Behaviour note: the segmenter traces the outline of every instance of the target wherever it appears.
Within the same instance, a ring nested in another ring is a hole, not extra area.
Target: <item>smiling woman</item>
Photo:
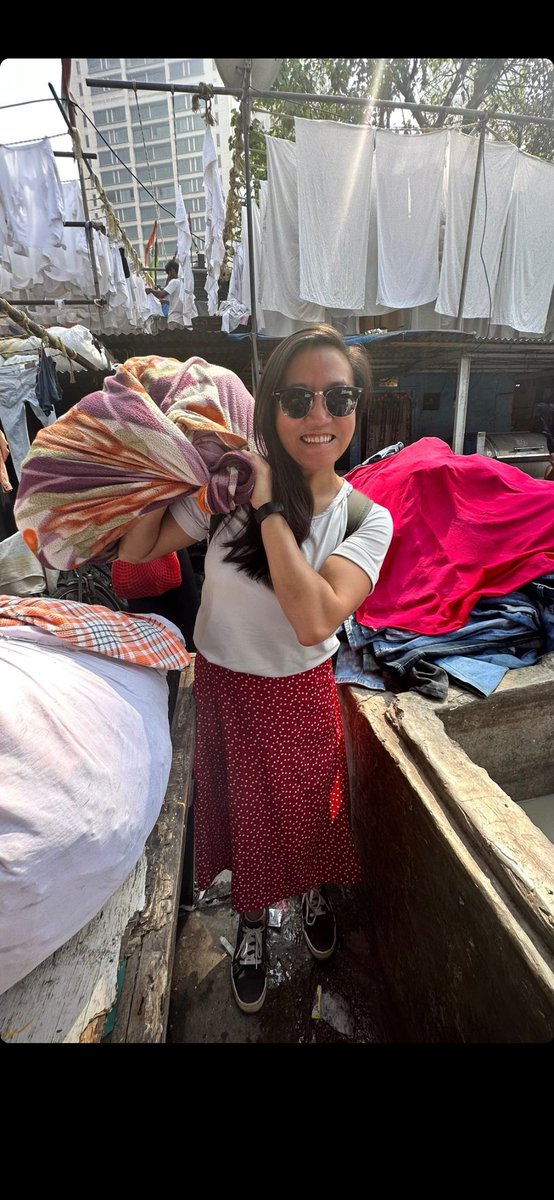
[[[58,96],[61,92],[61,77],[62,67],[60,58],[5,59],[0,64],[0,144],[5,145],[39,139],[46,137],[51,138],[53,150],[72,151],[71,137],[67,132],[67,126],[48,85],[52,84]],[[77,168],[73,159],[57,158],[57,164],[61,180],[77,178]]]

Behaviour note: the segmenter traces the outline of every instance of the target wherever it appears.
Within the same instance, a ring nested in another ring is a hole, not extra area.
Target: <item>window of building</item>
[[[104,130],[103,136],[108,143],[118,145],[122,143],[127,143],[129,140],[129,135],[127,127],[113,128],[109,127]]]
[[[193,76],[203,75],[203,59],[188,59],[175,62],[169,64],[169,76],[171,80]]]
[[[121,184],[126,182],[129,178],[128,172],[123,167],[117,168],[119,169],[109,170],[104,172],[102,181],[105,187]]]
[[[117,124],[126,120],[125,106],[120,106],[112,108],[95,110],[94,117],[95,124],[100,126]]]
[[[144,141],[147,142],[169,139],[170,135],[170,127],[168,122],[163,124],[143,125],[142,129],[138,127],[133,126],[133,140],[136,145],[142,143],[144,135]]]
[[[138,116],[134,97],[131,109],[131,114],[133,129],[136,125],[140,130],[140,122],[144,123],[146,121],[163,119],[168,117],[167,101],[164,97],[162,100],[147,102],[143,101],[141,95],[137,93],[138,102],[140,114],[140,121]]]
[[[126,207],[118,207],[118,218],[121,224],[126,226],[127,223],[136,222],[136,209],[134,205]]]
[[[133,201],[134,197],[133,188],[121,188],[115,191],[106,189],[106,194],[112,205],[124,204]]]
[[[175,188],[173,183],[169,184],[160,184],[156,189],[158,200],[171,200],[174,204],[175,194]]]
[[[89,73],[95,73],[105,71],[110,71],[114,68],[120,68],[120,58],[89,58],[87,61],[87,68]]]
[[[145,148],[144,145],[137,145],[135,151],[135,157],[137,164],[142,163],[159,161],[172,158],[171,143],[168,141],[164,143],[154,143]]]
[[[125,225],[120,216],[119,218],[120,223],[129,241],[133,242],[137,241],[138,237],[138,229],[137,225]]]
[[[118,159],[112,151],[108,150],[100,150],[98,153],[98,163],[101,168],[108,167],[114,167],[118,165]],[[118,148],[117,153],[120,159],[127,163],[130,163],[131,152],[128,147]]]
[[[176,118],[176,123],[177,134],[189,133],[195,130],[205,129],[203,118],[198,114],[191,114]]]
[[[176,113],[183,112],[191,108],[192,96],[186,93],[177,93],[174,97],[175,109]]]
[[[157,58],[140,58],[135,57],[125,59],[128,71],[130,69],[157,64],[164,60]]]
[[[202,147],[203,139],[201,135],[178,137],[177,142],[177,152],[179,156],[189,153],[202,152]]]
[[[191,224],[192,232],[196,234],[200,234],[204,232],[205,226],[205,221],[204,217],[191,217]]]
[[[141,82],[157,82],[155,83],[165,82],[165,66],[139,70],[127,71],[127,76],[129,80],[135,78]]]
[[[196,193],[203,190],[203,180],[198,177],[184,179],[181,185],[183,194],[188,193]]]
[[[157,206],[155,205],[141,200],[140,205],[141,220],[144,222],[153,222],[156,218],[158,214]]]
[[[194,196],[196,197],[188,197],[184,200],[186,212],[190,214],[202,212],[205,206],[203,197]]]

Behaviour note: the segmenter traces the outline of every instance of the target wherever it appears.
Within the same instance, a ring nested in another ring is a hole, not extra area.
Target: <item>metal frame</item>
[[[253,248],[252,202],[250,184],[249,131],[252,98],[298,101],[309,101],[362,107],[368,110],[375,108],[394,110],[401,109],[458,115],[474,119],[480,123],[480,136],[467,235],[456,328],[461,330],[463,305],[467,283],[480,177],[482,167],[487,123],[491,119],[524,125],[536,124],[554,128],[554,119],[543,117],[421,103],[383,101],[372,97],[352,97],[253,89],[251,85],[252,59],[247,59],[244,69],[242,92],[236,88],[212,86],[210,92],[216,95],[236,96],[240,103],[245,163],[246,209],[250,251],[249,260],[251,322],[251,349],[253,388],[255,394],[260,375],[257,349],[256,288]],[[97,88],[181,92],[200,94],[199,86],[191,84],[166,84],[87,77],[84,82],[90,87]],[[469,361],[464,358],[459,366],[454,418],[454,435],[453,448],[460,453],[463,442],[469,383]]]

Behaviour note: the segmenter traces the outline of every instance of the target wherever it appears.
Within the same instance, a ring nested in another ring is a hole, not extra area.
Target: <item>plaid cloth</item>
[[[103,606],[45,597],[30,597],[24,598],[0,595],[0,632],[4,626],[27,625],[40,629],[80,648],[139,665],[162,670],[181,669],[190,664],[190,657],[180,637],[169,630],[163,623],[154,618],[113,611]]]

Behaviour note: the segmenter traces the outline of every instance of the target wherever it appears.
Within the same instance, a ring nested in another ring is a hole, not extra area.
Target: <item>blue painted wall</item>
[[[416,442],[420,437],[433,436],[451,442],[452,438],[457,377],[455,373],[419,373],[398,377],[398,391],[412,394],[412,440]],[[515,390],[514,379],[506,375],[493,376],[471,372],[470,376],[466,428],[467,433],[476,433],[480,430],[491,431],[509,431],[512,421],[512,403]],[[439,409],[435,411],[422,411],[423,395],[427,393],[440,393]]]

